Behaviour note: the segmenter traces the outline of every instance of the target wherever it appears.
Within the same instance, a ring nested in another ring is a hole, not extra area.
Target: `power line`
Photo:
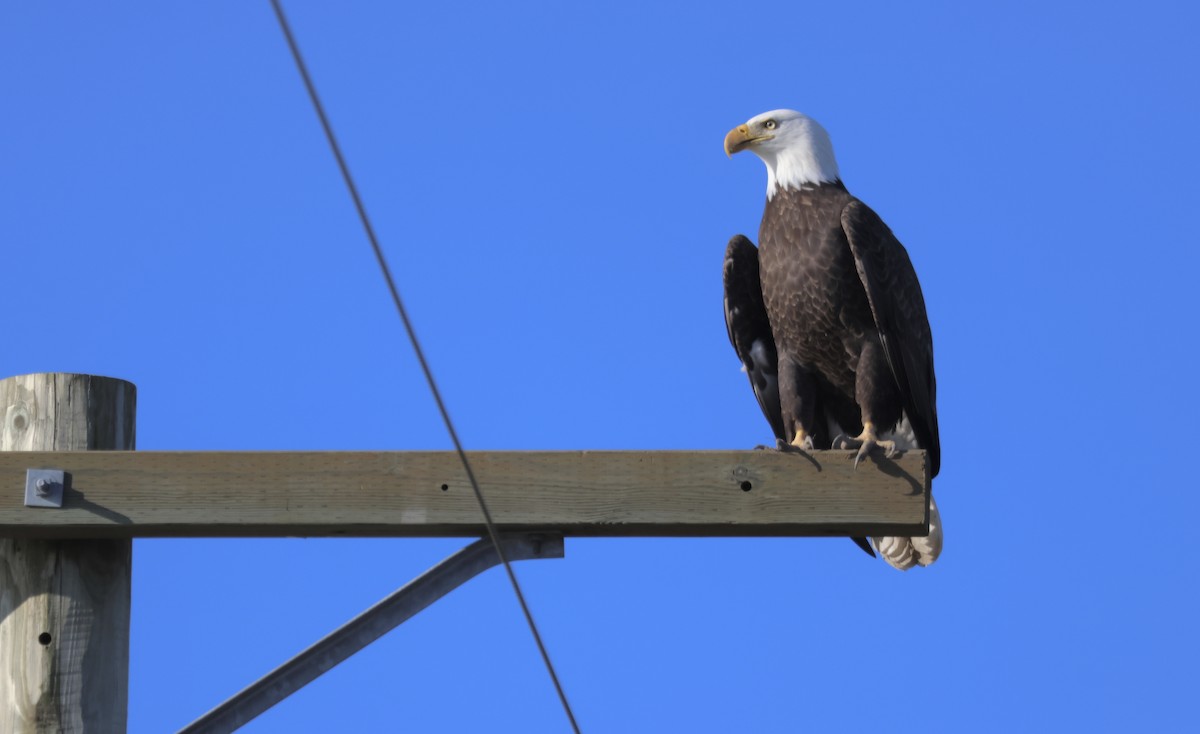
[[[324,109],[279,0],[270,1],[296,64],[358,213],[397,310],[444,423],[473,490],[486,524],[488,534],[502,563],[564,710],[575,733],[580,734],[580,729],[512,567],[503,550],[489,509],[422,349],[368,215]]]

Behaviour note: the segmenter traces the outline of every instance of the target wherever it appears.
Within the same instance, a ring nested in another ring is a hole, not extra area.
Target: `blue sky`
[[[721,312],[721,257],[730,234],[757,234],[766,172],[752,156],[724,157],[724,132],[764,110],[789,106],[813,115],[831,131],[846,185],[885,218],[908,248],[923,284],[936,343],[944,465],[935,487],[946,528],[946,552],[934,568],[900,574],[839,539],[568,540],[565,560],[522,563],[517,570],[585,732],[872,730],[919,727],[924,731],[1180,730],[1193,719],[1196,567],[1195,360],[1197,10],[1185,3],[921,3],[621,3],[395,4],[287,2],[289,13],[467,449],[695,449],[752,447],[770,436],[726,339]],[[448,449],[449,445],[266,0],[252,2],[7,5],[0,13],[0,222],[10,314],[0,373],[82,372],[123,377],[138,385],[140,450]],[[129,732],[173,731],[466,542],[459,540],[245,540],[136,542]],[[243,730],[248,731],[566,731],[566,722],[505,578],[495,571],[463,588]]]

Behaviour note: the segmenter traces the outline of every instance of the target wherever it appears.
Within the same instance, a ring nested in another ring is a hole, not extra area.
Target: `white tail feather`
[[[929,535],[925,537],[881,537],[872,539],[878,553],[887,563],[900,570],[907,570],[917,565],[927,566],[936,561],[942,550],[943,542],[942,525],[939,512],[932,496],[930,496],[930,522]]]

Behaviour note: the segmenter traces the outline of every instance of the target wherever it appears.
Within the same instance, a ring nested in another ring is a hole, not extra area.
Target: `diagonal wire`
[[[486,524],[488,534],[507,574],[515,594],[567,717],[575,734],[580,734],[580,729],[512,567],[504,553],[491,515],[479,485],[417,337],[364,205],[287,20],[279,0],[270,0],[275,14],[324,131],[345,183],[354,203],[397,310],[447,430],[473,490]]]

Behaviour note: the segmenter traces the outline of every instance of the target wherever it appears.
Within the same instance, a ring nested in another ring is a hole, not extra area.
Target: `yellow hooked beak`
[[[750,132],[748,125],[742,124],[732,130],[725,136],[724,145],[724,150],[729,157],[751,145],[755,144],[761,141],[772,139],[773,135],[767,135],[753,136]]]

